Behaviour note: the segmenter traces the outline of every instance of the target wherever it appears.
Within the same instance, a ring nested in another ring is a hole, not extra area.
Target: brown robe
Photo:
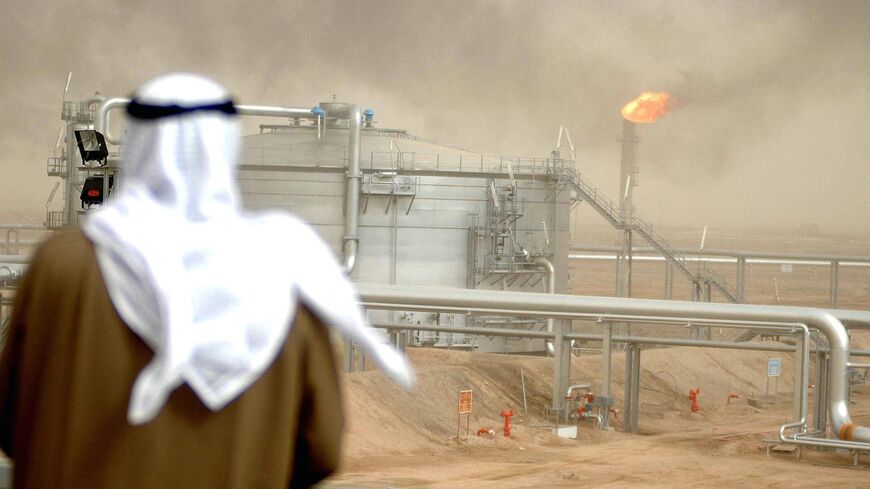
[[[305,307],[300,308],[282,351],[263,377],[221,411],[212,413],[185,384],[173,392],[155,420],[141,426],[130,426],[126,417],[133,382],[152,357],[151,349],[121,321],[110,301],[91,244],[78,229],[58,232],[39,248],[20,285],[0,368],[0,447],[14,460],[14,488],[113,488],[264,488],[309,487],[337,469],[342,421],[336,367],[327,329]]]

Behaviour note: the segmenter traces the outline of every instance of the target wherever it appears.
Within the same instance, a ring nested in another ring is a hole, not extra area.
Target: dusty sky
[[[196,71],[220,80],[244,103],[310,106],[333,97],[374,108],[381,126],[404,128],[417,135],[494,154],[545,156],[553,147],[560,123],[568,127],[578,148],[580,168],[609,195],[617,194],[619,109],[643,90],[672,92],[680,107],[654,124],[641,127],[641,173],[635,203],[655,223],[695,227],[787,228],[814,222],[825,233],[870,234],[870,136],[870,1],[785,2],[769,1],[565,1],[505,2],[459,1],[235,2],[224,0],[202,2],[14,1],[16,8],[4,8],[0,23],[0,142],[0,221],[42,222],[44,205],[55,179],[45,176],[45,158],[51,154],[61,123],[58,114],[68,71],[73,71],[71,98],[86,99],[96,91],[109,96],[126,95],[147,78],[172,70]]]

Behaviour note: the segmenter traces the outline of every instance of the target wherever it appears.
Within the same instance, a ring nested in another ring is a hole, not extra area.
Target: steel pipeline
[[[549,294],[554,294],[555,292],[556,283],[555,270],[552,262],[545,257],[539,256],[534,261],[535,264],[541,267],[545,270],[547,276],[546,291]],[[555,356],[555,349],[553,340],[545,340],[545,345],[546,351],[549,356]],[[548,317],[546,321],[546,332],[553,333],[555,329],[553,318]]]
[[[544,315],[568,319],[611,314],[628,316],[675,317],[698,319],[726,319],[752,321],[802,323],[821,332],[828,341],[831,360],[831,367],[828,380],[830,389],[829,410],[834,429],[840,438],[862,442],[870,442],[870,429],[852,423],[847,402],[849,340],[846,330],[840,321],[829,312],[823,310],[797,307],[710,303],[582,296],[423,287],[400,287],[371,284],[359,284],[363,305],[370,308],[432,309],[495,314]]]
[[[265,106],[252,105],[236,105],[236,110],[239,115],[266,117],[293,118],[316,118],[309,108],[291,107]],[[130,102],[129,98],[114,97],[103,100],[98,107],[95,116],[94,126],[95,130],[103,134],[107,143],[112,144],[122,144],[121,139],[116,137],[110,133],[110,119],[109,115],[112,110],[125,108]]]

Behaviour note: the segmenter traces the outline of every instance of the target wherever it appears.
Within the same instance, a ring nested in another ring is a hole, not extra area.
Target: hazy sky
[[[609,195],[616,195],[622,106],[642,91],[671,91],[680,106],[658,122],[640,127],[641,174],[635,200],[639,210],[657,223],[688,226],[751,227],[818,224],[823,232],[870,232],[870,121],[870,1],[781,2],[623,1],[501,2],[435,1],[260,2],[34,1],[6,7],[0,20],[0,142],[0,201],[7,210],[0,220],[42,221],[43,207],[55,179],[45,176],[45,163],[58,135],[61,97],[68,72],[73,71],[71,98],[84,99],[93,95],[124,96],[149,77],[172,70],[196,71],[220,80],[244,103],[310,106],[333,97],[375,109],[380,126],[404,128],[417,135],[494,154],[545,156],[554,146],[559,124],[568,127],[578,148],[580,168]]]

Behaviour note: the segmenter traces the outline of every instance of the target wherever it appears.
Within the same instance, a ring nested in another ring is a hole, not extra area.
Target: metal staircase
[[[574,168],[569,166],[561,165],[558,176],[566,181],[577,193],[577,200],[584,200],[612,225],[619,229],[629,228],[637,232],[682,273],[692,282],[709,283],[725,296],[728,300],[735,303],[739,302],[737,292],[727,281],[724,277],[705,266],[694,271],[690,269],[689,262],[685,254],[674,249],[663,237],[656,233],[651,223],[636,212],[627,220],[621,216],[619,207],[603,195]]]

